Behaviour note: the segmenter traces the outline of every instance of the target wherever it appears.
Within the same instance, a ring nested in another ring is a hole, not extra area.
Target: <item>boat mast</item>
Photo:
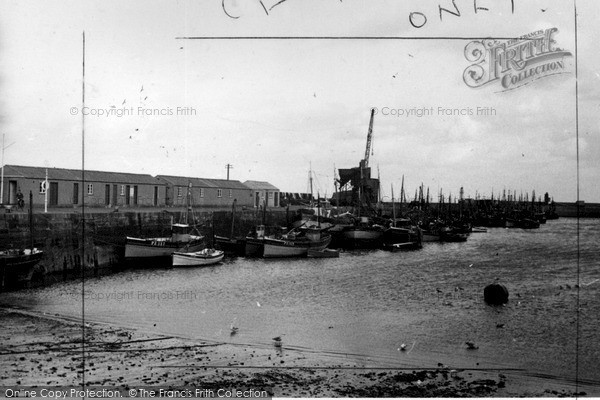
[[[232,214],[231,219],[232,217],[231,226],[231,230],[230,239],[233,239],[234,235],[234,230],[235,214],[235,210],[237,199],[234,199],[232,205]]]
[[[30,191],[29,196],[29,208],[28,212],[29,216],[30,239],[30,248],[33,253],[34,243],[34,238],[33,219],[32,202],[33,198],[32,191]]]
[[[393,226],[396,227],[396,218],[395,205],[393,188],[393,184],[391,184],[391,188],[392,204],[393,223],[392,227]]]
[[[334,188],[335,192],[334,192],[337,196],[337,204],[336,204],[339,209],[340,205],[340,195],[337,184],[338,182],[336,178],[336,171],[335,162],[334,164],[334,172],[333,176],[334,182]]]
[[[318,227],[320,231],[321,225],[321,219],[320,202],[320,197],[318,193],[317,204],[317,217]]]
[[[312,165],[310,161],[309,166],[309,176],[310,194],[310,203],[311,207],[312,207],[314,203],[313,194],[313,184],[312,169]]]
[[[186,207],[185,220],[185,224],[189,224],[189,216],[190,206],[191,186],[191,182],[188,182],[187,188],[186,199]]]
[[[405,195],[404,184],[404,174],[402,177],[401,192],[400,201],[401,213],[403,207]]]
[[[382,208],[383,208],[381,201],[381,191],[380,186],[381,188],[380,181],[381,183],[380,176],[379,164],[377,165],[378,179],[378,185],[377,189],[378,205],[379,212],[382,212]]]

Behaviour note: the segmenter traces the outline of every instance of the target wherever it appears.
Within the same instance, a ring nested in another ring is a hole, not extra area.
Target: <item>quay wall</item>
[[[124,255],[127,236],[146,237],[169,236],[171,223],[181,222],[187,213],[183,211],[151,210],[141,209],[137,211],[115,212],[89,211],[84,216],[79,212],[58,212],[34,214],[32,228],[27,213],[10,213],[0,214],[0,249],[13,248],[17,249],[30,248],[33,240],[34,247],[44,251],[44,258],[25,276],[21,276],[17,282],[6,282],[5,289],[27,286],[42,286],[54,282],[82,276],[82,272],[91,276],[121,269],[126,265]],[[285,209],[275,209],[264,212],[256,210],[236,211],[233,229],[234,235],[246,235],[256,224],[261,224],[264,217],[265,225],[285,227],[293,218],[293,212],[287,213]],[[200,233],[206,237],[207,244],[211,246],[213,234],[227,236],[231,234],[231,211],[196,211],[188,216],[195,221]]]

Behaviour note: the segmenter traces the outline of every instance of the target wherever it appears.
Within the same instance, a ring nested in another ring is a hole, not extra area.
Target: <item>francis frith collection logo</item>
[[[479,41],[471,41],[465,48],[465,58],[472,64],[465,69],[463,75],[464,82],[470,87],[477,88],[494,83],[498,83],[504,91],[521,87],[543,77],[569,72],[565,57],[573,56],[570,52],[556,46],[554,36],[558,31],[557,27],[544,30],[539,30],[517,38],[503,41],[492,39],[486,39]]]

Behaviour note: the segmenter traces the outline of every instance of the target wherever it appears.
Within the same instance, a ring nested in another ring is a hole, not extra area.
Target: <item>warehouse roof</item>
[[[4,165],[4,177],[9,178],[13,177],[18,178],[45,180],[47,170],[49,180],[56,180],[77,181],[81,181],[81,170],[75,169],[35,167],[11,165]],[[148,174],[138,174],[117,172],[99,171],[86,170],[84,176],[86,181],[91,182],[121,183],[126,184],[147,184],[154,185],[162,183],[158,179]]]
[[[256,190],[268,190],[279,191],[279,189],[273,185],[267,182],[263,181],[253,181],[249,180],[244,182],[244,185],[251,189]]]
[[[190,182],[193,187],[212,188],[241,189],[246,190],[249,188],[237,180],[212,179],[206,178],[198,178],[177,176],[159,175],[156,177],[171,185],[187,187]]]

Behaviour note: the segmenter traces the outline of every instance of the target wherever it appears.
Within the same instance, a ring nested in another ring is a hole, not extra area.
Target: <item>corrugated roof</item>
[[[200,178],[176,176],[158,175],[157,178],[162,180],[171,185],[185,187],[191,182],[193,187],[214,188],[239,189],[247,190],[249,188],[237,180],[228,180],[216,179]]]
[[[71,169],[22,166],[12,165],[4,165],[4,174],[5,178],[15,177],[29,179],[37,179],[44,180],[46,175],[46,169],[48,172],[48,180],[54,180],[81,181],[81,170]],[[131,184],[147,184],[154,185],[162,183],[158,179],[148,174],[139,174],[115,172],[85,170],[85,180],[91,182],[99,182]]]
[[[244,185],[254,190],[270,190],[279,191],[279,189],[273,185],[267,182],[263,181],[253,181],[249,180],[244,182]]]

